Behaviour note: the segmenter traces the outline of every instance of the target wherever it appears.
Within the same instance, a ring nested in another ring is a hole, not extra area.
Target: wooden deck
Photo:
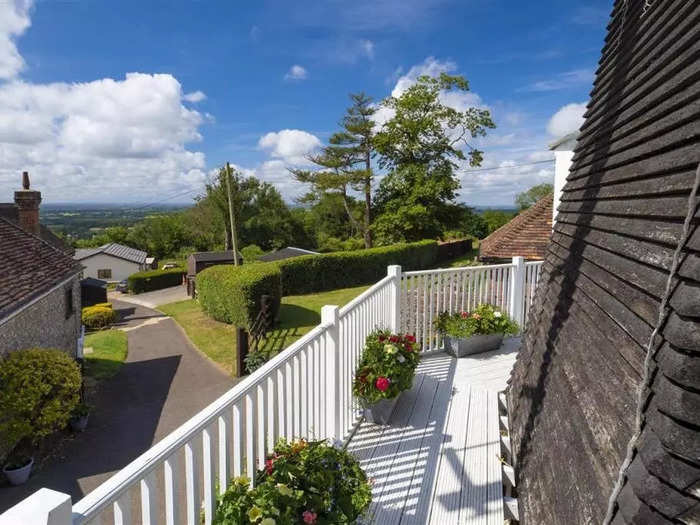
[[[347,447],[361,462],[362,466],[373,481],[373,501],[369,522],[379,524],[475,524],[503,525],[504,520],[498,404],[497,393],[505,388],[520,342],[516,337],[506,340],[499,350],[457,360],[445,354],[434,354],[423,359],[418,369],[413,389],[403,394],[387,427],[363,423]]]

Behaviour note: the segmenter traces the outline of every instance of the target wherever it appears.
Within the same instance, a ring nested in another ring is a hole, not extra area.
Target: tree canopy
[[[522,211],[530,207],[542,198],[553,193],[553,185],[548,183],[543,183],[532,187],[525,191],[518,194],[515,199],[515,203],[519,211]]]

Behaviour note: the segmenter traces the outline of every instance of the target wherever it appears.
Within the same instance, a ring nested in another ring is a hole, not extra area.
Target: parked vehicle
[[[127,280],[123,280],[118,283],[116,287],[116,291],[124,293],[128,293],[128,282]]]

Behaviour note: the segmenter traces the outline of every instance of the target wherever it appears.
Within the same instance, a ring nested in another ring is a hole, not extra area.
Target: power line
[[[461,173],[468,173],[488,171],[522,167],[535,165],[556,162],[552,158],[551,160],[539,161],[530,163],[508,166],[502,166],[496,167],[482,168],[465,171]]]

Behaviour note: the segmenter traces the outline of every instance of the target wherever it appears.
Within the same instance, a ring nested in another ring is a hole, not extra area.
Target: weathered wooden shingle
[[[518,488],[521,524],[601,523],[635,424],[637,393],[643,374],[646,348],[658,316],[700,158],[700,1],[670,1],[616,0],[599,66],[543,268],[522,348],[511,376],[509,391],[510,422]],[[696,199],[691,230],[669,298],[670,314],[661,328],[652,356],[651,377],[644,390],[642,433],[615,506],[613,524],[700,523],[700,210]]]

